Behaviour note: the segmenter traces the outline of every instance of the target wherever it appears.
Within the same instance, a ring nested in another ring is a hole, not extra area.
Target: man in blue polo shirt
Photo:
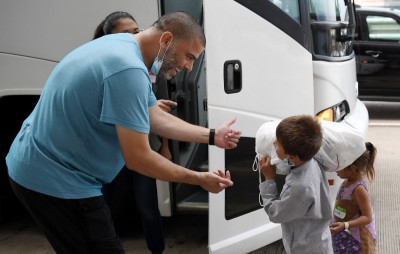
[[[191,71],[194,61],[204,50],[205,38],[201,28],[192,16],[182,12],[164,15],[148,29],[136,35],[126,33],[109,35],[90,42],[72,51],[54,69],[46,83],[39,101],[32,113],[24,122],[12,145],[6,158],[11,185],[17,196],[43,231],[57,253],[124,253],[123,248],[114,229],[110,213],[101,192],[102,185],[112,181],[124,164],[130,169],[145,175],[163,180],[199,185],[210,192],[217,193],[232,184],[229,173],[196,172],[172,163],[151,149],[148,142],[151,121],[152,132],[171,139],[194,142],[210,143],[226,149],[235,148],[241,133],[230,128],[236,119],[230,120],[214,131],[187,123],[161,110],[156,104],[156,99],[152,91],[149,70],[170,80],[180,70]]]

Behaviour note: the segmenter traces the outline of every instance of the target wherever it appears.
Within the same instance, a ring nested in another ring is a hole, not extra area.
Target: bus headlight
[[[322,120],[334,122],[338,122],[342,120],[349,112],[349,107],[347,102],[346,101],[342,101],[342,102],[320,112],[315,116],[321,120]]]

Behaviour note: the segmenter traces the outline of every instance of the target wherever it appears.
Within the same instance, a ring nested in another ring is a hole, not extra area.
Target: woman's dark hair
[[[108,34],[111,34],[113,29],[115,28],[115,21],[116,21],[122,18],[129,18],[136,22],[136,21],[129,13],[121,11],[117,11],[108,15],[97,27],[95,31],[93,39],[96,39]]]

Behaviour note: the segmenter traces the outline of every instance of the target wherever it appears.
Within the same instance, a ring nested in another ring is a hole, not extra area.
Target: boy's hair
[[[374,163],[377,151],[373,144],[369,142],[366,142],[366,151],[358,158],[351,165],[355,165],[360,173],[364,175],[366,174],[368,179],[370,182],[374,179],[375,173],[374,167]]]
[[[193,16],[188,13],[182,11],[178,11],[163,15],[160,19],[156,21],[153,25],[156,29],[163,32],[168,31],[174,35],[176,39],[184,40],[188,40],[194,38],[198,38],[205,48],[206,43],[206,39],[202,28]]]
[[[319,150],[321,146],[323,137],[322,130],[319,120],[315,117],[308,115],[297,115],[288,117],[282,120],[277,127],[276,132],[276,136],[279,143],[280,143],[287,154],[295,156],[298,156],[301,161],[307,161],[311,159]]]

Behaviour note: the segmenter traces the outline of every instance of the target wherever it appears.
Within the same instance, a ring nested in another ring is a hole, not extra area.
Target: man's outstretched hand
[[[236,122],[236,118],[233,118],[223,124],[215,130],[215,137],[214,141],[215,145],[221,148],[228,149],[236,148],[238,143],[241,136],[241,131],[235,130],[230,127]]]
[[[230,172],[228,171],[224,172],[220,170],[217,171],[219,172],[212,172],[214,173],[208,172],[203,173],[201,181],[200,186],[206,190],[213,193],[218,193],[228,187],[233,185],[233,183],[231,180]]]

